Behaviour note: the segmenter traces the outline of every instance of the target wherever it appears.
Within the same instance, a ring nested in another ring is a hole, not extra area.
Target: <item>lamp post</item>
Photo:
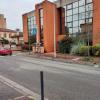
[[[88,30],[87,28],[88,34],[87,33],[88,37],[87,36],[88,39],[88,58],[90,55],[90,47],[89,49],[90,43],[90,30],[89,21],[89,17],[88,20],[88,25],[87,23],[88,27],[87,26]],[[88,5],[88,17],[90,14],[90,9]]]
[[[90,47],[89,49],[90,43],[90,39],[89,34],[90,36],[89,29],[89,17],[87,21],[87,19],[86,16],[87,18],[86,13],[86,9],[87,11],[86,4],[86,0],[85,1],[85,21],[86,27],[85,25],[85,30],[87,33],[87,44],[88,48],[87,55],[89,58],[90,54]],[[87,13],[89,16],[89,5],[88,8],[88,13]]]
[[[56,50],[56,9],[54,4],[54,57],[56,58],[57,55]],[[52,1],[56,2],[54,0]]]

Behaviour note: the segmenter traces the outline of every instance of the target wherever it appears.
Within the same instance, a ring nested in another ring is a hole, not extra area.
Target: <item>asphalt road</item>
[[[16,56],[12,56],[0,57],[0,75],[2,75],[11,80],[16,82],[21,85],[35,92],[36,93],[40,94],[40,73],[39,73],[41,70],[44,71],[44,75],[45,91],[45,96],[50,100],[100,100],[100,71],[98,68],[94,68],[89,66],[83,65],[71,64],[54,61],[47,60],[41,59],[31,58],[26,56],[20,55],[14,55]]]
[[[23,95],[19,93],[10,87],[6,85],[1,82],[0,83],[0,100],[10,100],[14,98],[22,96]]]

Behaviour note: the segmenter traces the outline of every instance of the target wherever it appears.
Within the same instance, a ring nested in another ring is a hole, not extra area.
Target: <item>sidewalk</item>
[[[65,54],[60,54],[58,53],[56,58],[53,57],[53,53],[37,54],[34,54],[31,52],[30,56],[28,52],[23,55],[25,55],[29,57],[39,58],[42,59],[46,59],[50,60],[59,61],[67,63],[79,64],[84,65],[94,66],[96,64],[100,65],[100,57],[97,57],[93,60],[95,61],[89,62],[90,61],[85,61],[81,60],[85,57],[77,56],[76,56]]]

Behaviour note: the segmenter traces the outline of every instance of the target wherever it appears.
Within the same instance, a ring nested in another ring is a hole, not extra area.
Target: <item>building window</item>
[[[67,10],[70,9],[72,9],[72,4],[70,4],[67,6]]]
[[[74,2],[73,4],[73,8],[79,7],[78,6],[78,2]]]
[[[28,17],[28,32],[30,36],[36,35],[35,33],[34,35],[33,29],[36,28],[36,21],[34,13],[33,15]]]
[[[75,36],[73,37],[77,36],[84,35],[84,37],[87,37],[88,30],[90,35],[91,35],[90,37],[92,36],[92,32],[93,20],[93,1],[91,0],[79,0],[76,2],[74,2],[70,4],[64,6],[65,12],[65,25],[66,29],[68,29],[69,36]]]
[[[40,23],[40,41],[43,46],[43,23],[44,25],[43,20],[43,9],[40,9],[39,11],[39,15],[40,19],[39,17]]]

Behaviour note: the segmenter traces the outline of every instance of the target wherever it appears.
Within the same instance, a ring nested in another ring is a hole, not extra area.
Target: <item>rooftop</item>
[[[18,33],[14,30],[8,29],[0,28],[0,32],[9,32]]]

